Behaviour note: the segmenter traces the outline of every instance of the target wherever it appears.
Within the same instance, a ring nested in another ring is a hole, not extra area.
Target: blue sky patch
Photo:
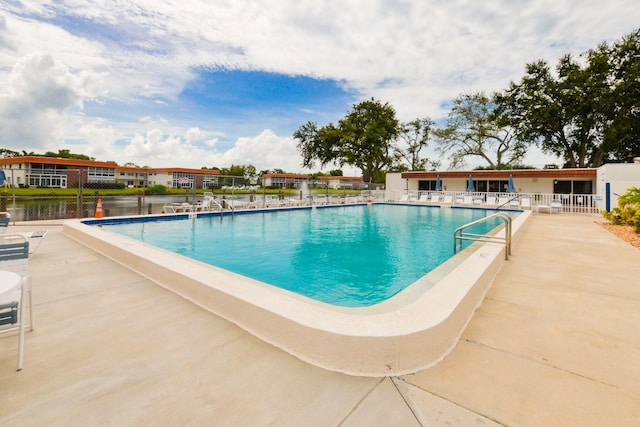
[[[336,121],[345,114],[358,99],[355,92],[347,90],[344,83],[331,80],[256,71],[213,71],[203,70],[198,73],[198,77],[187,84],[179,97],[178,102],[192,112],[197,109],[201,117],[215,117],[234,123],[239,121],[254,120],[257,129],[269,128],[278,132],[291,133],[306,121],[313,120],[323,125],[330,121]]]

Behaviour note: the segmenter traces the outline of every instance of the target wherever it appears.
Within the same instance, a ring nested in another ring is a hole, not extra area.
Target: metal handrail
[[[511,255],[512,222],[512,219],[509,215],[502,212],[498,212],[459,227],[454,232],[454,254],[458,253],[458,246],[462,249],[462,241],[465,240],[487,242],[495,242],[505,244],[505,260],[508,260],[508,256]],[[467,228],[488,221],[495,218],[501,218],[505,224],[505,237],[494,236],[486,234],[462,233]]]

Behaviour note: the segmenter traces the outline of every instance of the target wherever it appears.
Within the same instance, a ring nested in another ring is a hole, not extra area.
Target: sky
[[[372,98],[393,105],[401,122],[426,117],[443,123],[452,100],[464,93],[501,90],[523,77],[525,64],[542,59],[553,65],[565,54],[579,55],[603,42],[612,43],[640,26],[640,8],[635,0],[371,0],[15,0],[0,0],[0,148],[39,153],[64,149],[106,161],[156,167],[226,167],[251,164],[260,170],[279,168],[289,172],[316,172],[304,168],[292,133],[309,120],[321,126],[341,120],[356,103]],[[531,149],[524,163],[538,167],[561,161]],[[431,158],[440,158],[431,146],[422,154]],[[344,166],[345,175],[360,175],[361,171]],[[449,166],[446,157],[441,157],[443,168]],[[470,161],[467,168],[484,164]]]

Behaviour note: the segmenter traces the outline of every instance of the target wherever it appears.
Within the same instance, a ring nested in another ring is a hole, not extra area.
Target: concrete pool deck
[[[4,394],[0,402],[0,426],[202,425],[303,426],[442,425],[634,425],[640,417],[640,252],[595,224],[600,216],[534,214],[508,262],[504,265],[454,350],[439,364],[414,374],[395,377],[354,377],[313,367],[268,344],[66,237],[58,226],[35,224],[10,226],[9,232],[48,229],[49,233],[30,263],[34,293],[35,331],[26,334],[24,370],[16,373],[17,336],[0,334],[0,382]]]

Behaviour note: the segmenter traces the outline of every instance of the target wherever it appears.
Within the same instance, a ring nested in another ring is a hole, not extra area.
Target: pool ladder
[[[505,260],[508,260],[508,256],[511,255],[512,222],[512,218],[507,214],[500,212],[493,214],[469,223],[457,228],[454,232],[454,254],[458,253],[458,251],[462,249],[462,244],[463,240],[467,240],[484,242],[503,243],[505,246]],[[496,236],[487,234],[483,234],[465,233],[464,230],[472,226],[494,219],[495,218],[500,218],[505,224],[505,237]]]

